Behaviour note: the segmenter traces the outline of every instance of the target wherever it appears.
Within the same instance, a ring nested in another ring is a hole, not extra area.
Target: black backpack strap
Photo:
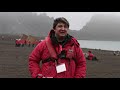
[[[42,60],[42,64],[52,61],[52,62],[56,62],[54,61],[56,60],[49,57],[48,59]]]

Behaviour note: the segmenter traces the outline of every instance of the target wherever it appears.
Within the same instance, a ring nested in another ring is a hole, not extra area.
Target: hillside
[[[52,17],[46,16],[48,15],[44,13],[39,15],[39,16],[30,12],[0,12],[0,35],[3,34],[13,34],[17,35],[20,34],[24,34],[31,35],[39,37],[44,37],[48,35],[48,33],[52,27],[53,22],[54,18]],[[95,14],[91,19],[82,29],[78,31],[74,30],[69,30],[70,35],[72,35],[78,39],[85,40],[102,40],[119,41],[120,39],[120,21],[120,17],[118,16],[107,15],[99,14]]]
[[[38,16],[37,15],[30,12],[25,13],[27,12],[0,12],[0,34],[25,34],[39,36],[46,36],[46,32],[48,32],[52,26],[53,18],[51,18],[45,14],[42,14]]]
[[[90,22],[87,23],[86,26],[83,27],[82,30],[81,30],[78,32],[79,34],[78,38],[80,39],[87,40],[85,39],[90,40],[106,40],[115,41],[119,41],[120,39],[120,34],[119,36],[120,32],[120,17],[118,16],[107,15],[103,15],[97,14],[99,15],[95,15],[91,18]]]

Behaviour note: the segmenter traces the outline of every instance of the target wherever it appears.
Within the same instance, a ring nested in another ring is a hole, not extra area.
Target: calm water
[[[120,52],[120,41],[99,41],[85,40],[78,40],[78,41],[80,44],[81,48],[87,48],[96,49],[109,50],[115,51],[119,50]]]

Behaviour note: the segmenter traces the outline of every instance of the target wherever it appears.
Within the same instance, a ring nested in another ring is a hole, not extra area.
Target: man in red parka
[[[87,59],[89,60],[93,60],[94,56],[91,51],[88,51],[88,55]]]
[[[81,49],[79,44],[76,39],[72,36],[68,34],[69,26],[69,22],[64,18],[62,17],[54,19],[53,28],[50,32],[48,36],[42,42],[38,44],[32,52],[29,57],[29,70],[32,77],[33,78],[85,78],[86,76],[86,60],[83,53],[82,49]],[[41,66],[40,64],[41,61]]]
[[[89,50],[87,54],[89,55],[86,57],[86,59],[94,61],[98,61],[98,58],[92,53],[93,52]]]

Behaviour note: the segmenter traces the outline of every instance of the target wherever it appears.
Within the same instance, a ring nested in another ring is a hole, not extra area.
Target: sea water
[[[120,51],[120,41],[100,41],[86,40],[78,40],[79,44],[80,42],[80,46],[81,48],[85,48],[98,49],[105,50],[116,51]]]

